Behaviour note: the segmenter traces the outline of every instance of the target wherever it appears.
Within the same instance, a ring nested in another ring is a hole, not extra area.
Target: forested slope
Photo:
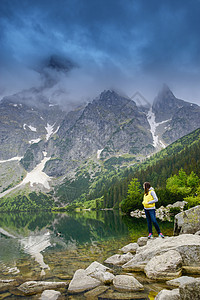
[[[127,195],[128,186],[130,182],[133,178],[137,178],[142,186],[143,182],[148,181],[155,187],[158,189],[165,189],[166,181],[169,177],[173,175],[178,173],[181,168],[188,174],[193,171],[200,177],[200,128],[188,135],[183,137],[158,153],[153,156],[142,164],[134,168],[132,168],[126,171],[127,175],[124,179],[118,181],[110,187],[110,189],[104,193],[104,207],[118,207],[120,203]]]

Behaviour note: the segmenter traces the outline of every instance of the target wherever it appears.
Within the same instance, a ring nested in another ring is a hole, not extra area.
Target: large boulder
[[[164,239],[157,238],[153,240],[149,240],[145,246],[139,247],[135,255],[132,259],[122,266],[123,269],[127,271],[135,271],[137,267],[141,270],[148,262],[151,258],[157,255],[162,254],[170,250],[174,250],[180,253],[183,262],[183,266],[187,266],[187,271],[190,272],[190,268],[196,270],[196,272],[200,271],[200,236],[191,234],[184,234],[174,237],[167,237]]]
[[[169,209],[172,208],[177,208],[177,207],[181,209],[179,210],[183,210],[185,205],[189,202],[185,201],[178,201],[173,204],[169,204],[165,207]]]
[[[65,282],[54,282],[36,281],[29,281],[22,284],[17,288],[26,295],[33,295],[41,292],[48,289],[54,289],[64,287],[66,287],[67,283]]]
[[[73,293],[80,293],[94,288],[100,285],[101,285],[101,281],[91,277],[92,276],[87,275],[86,271],[83,269],[78,269],[75,273],[70,283],[68,288],[68,292]]]
[[[161,290],[155,298],[155,300],[181,300],[180,296],[179,289],[168,290],[164,289],[162,290]]]
[[[160,255],[154,256],[147,264],[144,270],[147,277],[151,279],[162,280],[168,280],[179,277],[181,275],[182,269],[181,270],[182,264],[182,260],[181,256],[178,252],[174,250],[170,250]]]
[[[181,300],[199,300],[200,298],[200,278],[194,278],[192,281],[185,283],[179,287],[180,294]]]
[[[113,283],[114,287],[118,290],[123,291],[130,291],[128,292],[135,291],[139,291],[144,290],[144,288],[142,284],[135,278],[133,276],[127,275],[118,275],[114,278]]]
[[[186,211],[180,213],[175,216],[174,225],[174,235],[176,235],[188,233],[193,234],[200,230],[200,205],[197,206],[192,208]]]

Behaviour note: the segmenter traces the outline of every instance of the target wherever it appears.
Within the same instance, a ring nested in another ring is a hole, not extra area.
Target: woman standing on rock
[[[148,238],[153,238],[152,229],[152,222],[157,232],[159,237],[164,238],[164,236],[161,232],[158,224],[156,219],[155,208],[155,204],[158,200],[157,196],[154,190],[151,186],[149,182],[145,182],[143,185],[144,189],[144,198],[142,204],[143,204],[146,217],[147,221],[148,229],[149,233]]]

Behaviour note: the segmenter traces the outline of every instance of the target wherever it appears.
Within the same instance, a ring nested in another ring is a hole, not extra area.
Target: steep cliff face
[[[72,168],[77,165],[82,161],[92,156],[102,158],[107,158],[121,154],[128,153],[136,154],[141,153],[146,154],[152,152],[152,137],[149,128],[149,124],[145,114],[139,111],[135,103],[131,99],[120,96],[116,92],[108,90],[103,92],[100,96],[91,103],[88,104],[74,124],[69,128],[68,123],[65,119],[57,133],[57,138],[50,142],[51,146],[49,149],[53,158],[53,159],[49,161],[45,169],[48,174],[52,176],[64,174],[66,169],[70,167]]]
[[[17,156],[23,156],[31,144],[37,143],[42,140],[46,142],[53,133],[54,132],[59,129],[60,122],[63,118],[64,114],[60,108],[49,103],[46,98],[41,96],[38,92],[32,89],[9,97],[4,98],[0,103],[0,145],[1,143],[0,159],[5,160]]]
[[[154,101],[152,108],[153,113],[155,114],[155,118],[156,122],[160,123],[159,130],[160,135],[166,144],[170,144],[181,137],[187,134],[200,127],[200,108],[198,105],[178,99],[174,95],[168,87],[165,84],[162,89],[158,94]]]

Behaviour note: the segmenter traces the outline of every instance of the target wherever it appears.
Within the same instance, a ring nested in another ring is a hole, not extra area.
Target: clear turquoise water
[[[123,216],[117,211],[91,211],[76,213],[64,213],[60,214],[56,213],[46,212],[0,213],[0,279],[4,279],[15,278],[23,281],[30,280],[70,280],[77,269],[86,267],[95,260],[101,263],[108,257],[118,252],[118,249],[131,242],[136,242],[139,237],[147,235],[147,227],[145,219],[139,219]],[[159,223],[163,233],[168,236],[173,234],[173,222],[160,222]]]

